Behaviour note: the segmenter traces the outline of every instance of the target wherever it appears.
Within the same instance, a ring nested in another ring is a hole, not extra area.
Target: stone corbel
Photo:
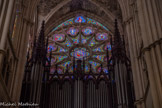
[[[124,22],[125,25],[129,24],[132,20],[133,22],[133,16],[129,16],[131,17],[126,18]]]
[[[140,98],[140,99],[135,101],[134,104],[136,106],[139,104],[141,104],[145,101],[144,98]]]
[[[6,53],[6,51],[2,49],[0,49],[0,54],[5,55]]]
[[[31,26],[35,25],[34,24],[34,22],[28,18],[24,17],[23,20],[28,24]]]
[[[156,47],[156,46],[161,44],[162,42],[162,38],[160,38],[160,39],[154,42],[148,46],[142,49],[141,54],[144,54],[146,51],[150,51],[152,49],[150,48]]]
[[[134,103],[135,107],[137,104],[141,104],[145,102],[147,97],[150,85],[149,82],[146,89],[146,90],[143,97],[135,101]]]

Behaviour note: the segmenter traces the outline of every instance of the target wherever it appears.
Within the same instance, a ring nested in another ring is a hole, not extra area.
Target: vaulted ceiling
[[[46,22],[46,33],[48,34],[51,30],[62,22],[70,18],[74,17],[78,14],[81,14],[90,18],[92,18],[98,21],[103,24],[112,31],[113,31],[114,19],[116,18],[120,20],[122,20],[121,10],[117,0],[40,0],[40,2],[38,6],[38,14],[44,18]],[[120,24],[119,25],[120,27]]]

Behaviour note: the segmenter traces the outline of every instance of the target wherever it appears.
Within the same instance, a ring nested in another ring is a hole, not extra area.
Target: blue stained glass
[[[71,47],[72,46],[71,42],[67,39],[65,43],[65,44],[67,47]]]
[[[85,51],[87,50],[84,48],[78,49],[80,48],[77,48],[73,50],[75,51],[71,53],[71,56],[73,56],[77,58],[78,59],[82,59],[84,57],[89,55],[89,53]]]
[[[104,60],[104,55],[93,55],[93,57],[98,59],[99,60],[103,62]]]
[[[99,40],[107,40],[108,38],[108,37],[107,33],[97,33],[96,35],[96,39]]]
[[[61,52],[66,52],[68,50],[64,48],[63,48],[59,46],[58,45],[58,50],[56,51]]]
[[[75,27],[71,27],[68,31],[67,33],[73,36],[75,36],[77,34],[79,30],[74,28]]]
[[[105,45],[101,45],[101,46],[94,49],[92,50],[95,52],[104,52],[103,48],[105,48],[103,46]]]
[[[78,16],[75,20],[76,23],[85,23],[87,21],[82,17],[84,16]]]
[[[108,73],[108,69],[104,68],[103,71],[106,73]]]
[[[85,67],[85,72],[89,72],[89,68],[87,64]]]
[[[54,51],[58,48],[53,46],[55,45],[51,44],[48,46],[48,52],[52,50],[53,51]]]
[[[105,49],[106,51],[108,47],[108,50],[112,50],[112,48],[110,44],[108,42],[105,47]]]
[[[79,42],[79,34],[77,37],[73,38],[72,37],[73,43],[78,44]]]
[[[79,43],[79,39],[72,39],[75,44],[78,44]]]
[[[85,35],[89,35],[93,33],[92,27],[88,27],[82,30],[82,31]]]

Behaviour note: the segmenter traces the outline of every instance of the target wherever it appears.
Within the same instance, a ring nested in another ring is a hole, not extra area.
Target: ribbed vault
[[[55,27],[62,22],[67,20],[77,15],[78,14],[82,14],[87,17],[92,18],[100,22],[110,29],[110,31],[114,31],[113,28],[113,23],[115,18],[122,20],[121,11],[119,4],[117,1],[118,0],[100,0],[102,1],[96,0],[58,0],[52,1],[54,0],[44,0],[46,1],[41,0],[38,7],[39,7],[39,15],[43,17],[40,18],[45,19],[46,25],[46,34],[48,34],[53,27]],[[121,25],[120,20],[119,22],[119,27],[121,32],[122,32]]]

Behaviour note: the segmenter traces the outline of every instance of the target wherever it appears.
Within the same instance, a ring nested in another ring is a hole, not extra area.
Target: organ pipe
[[[32,62],[29,68],[29,62],[26,68],[26,73],[25,74],[29,73],[30,78],[30,88],[26,82],[28,81],[24,80],[25,83],[23,91],[27,94],[30,90],[30,101],[39,103],[42,102],[40,108],[119,108],[120,104],[122,108],[134,108],[133,103],[134,96],[131,77],[131,70],[126,67],[130,68],[130,64],[128,58],[126,57],[125,50],[123,50],[121,38],[119,32],[117,28],[117,22],[115,22],[115,36],[113,42],[111,37],[110,41],[112,49],[112,56],[111,59],[109,55],[108,48],[106,52],[107,62],[107,67],[108,73],[104,73],[102,64],[101,65],[101,72],[93,72],[91,64],[89,72],[85,72],[85,57],[81,60],[76,60],[74,56],[73,61],[73,73],[68,72],[68,64],[66,67],[66,71],[62,74],[58,73],[58,68],[56,64],[55,68],[55,72],[52,74],[50,74],[50,70],[52,54],[52,50],[50,53],[50,61],[46,60],[46,56],[47,52],[40,51],[40,48],[34,48],[35,52],[31,55],[38,56]],[[40,46],[44,45],[44,41],[39,41],[40,37],[38,40]],[[48,42],[47,38],[46,48],[42,47],[43,49],[47,50]],[[49,65],[44,65],[47,61]],[[39,51],[43,54],[38,54]],[[40,60],[39,57],[43,57]]]

